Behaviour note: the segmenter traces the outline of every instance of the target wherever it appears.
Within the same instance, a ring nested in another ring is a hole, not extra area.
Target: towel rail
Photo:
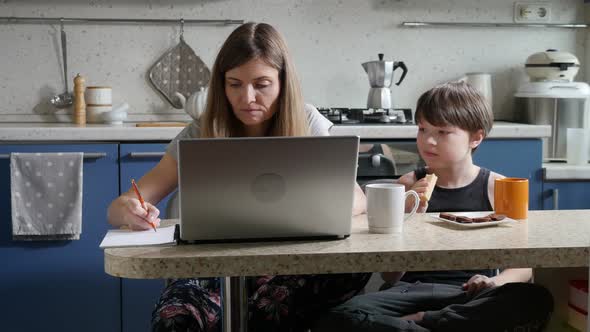
[[[105,153],[84,153],[84,159],[97,159],[104,158],[108,155]],[[0,154],[0,159],[8,159],[10,158],[10,154]]]
[[[84,153],[84,159],[99,159],[107,157],[107,154],[105,153]]]
[[[163,157],[165,153],[163,152],[130,152],[128,155],[129,157],[133,159],[152,158],[159,158]]]

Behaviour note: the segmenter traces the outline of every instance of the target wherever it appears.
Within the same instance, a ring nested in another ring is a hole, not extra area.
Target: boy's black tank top
[[[475,180],[466,186],[459,188],[448,189],[435,186],[428,204],[427,212],[458,212],[493,211],[488,194],[488,182],[490,174],[489,169],[481,168]],[[439,283],[460,285],[470,279],[473,275],[478,274],[485,275],[489,277],[495,275],[495,270],[465,270],[443,271],[428,271],[406,272],[401,281],[412,282]],[[426,168],[422,167],[415,171],[416,181],[424,178],[427,173]]]

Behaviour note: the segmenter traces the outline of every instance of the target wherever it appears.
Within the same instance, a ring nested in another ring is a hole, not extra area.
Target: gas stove
[[[318,108],[318,111],[329,120],[336,125],[413,125],[413,117],[411,109],[407,108],[385,109],[373,109],[353,108],[331,107],[329,108]]]

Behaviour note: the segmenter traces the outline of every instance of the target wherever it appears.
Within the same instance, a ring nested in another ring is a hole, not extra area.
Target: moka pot
[[[408,71],[406,65],[401,61],[383,61],[384,54],[380,53],[378,61],[372,61],[361,63],[368,76],[370,85],[370,88],[367,101],[367,108],[372,109],[391,109],[393,106],[390,87],[392,83],[394,71],[398,68],[402,68],[403,72],[401,77],[395,85],[400,85],[404,79]]]

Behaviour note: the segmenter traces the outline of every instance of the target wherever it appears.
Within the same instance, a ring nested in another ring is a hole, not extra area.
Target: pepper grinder
[[[78,73],[74,79],[74,112],[73,119],[75,124],[79,126],[86,126],[86,106],[84,98],[85,86],[85,79]]]

